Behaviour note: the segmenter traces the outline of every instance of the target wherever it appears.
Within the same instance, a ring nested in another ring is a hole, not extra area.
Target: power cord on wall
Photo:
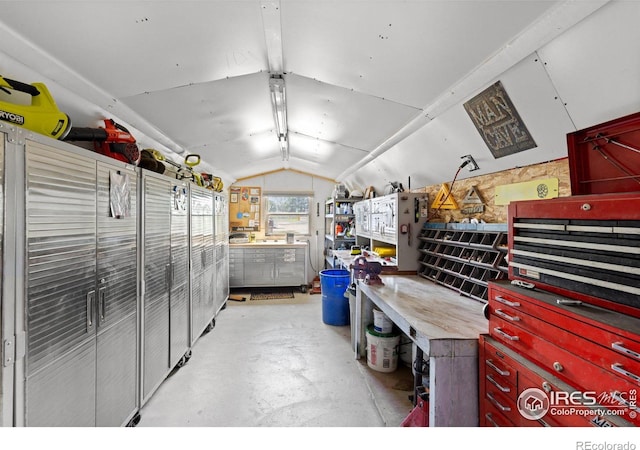
[[[440,202],[437,209],[436,208],[435,215],[437,216],[442,206],[449,197],[453,191],[453,188],[460,171],[469,164],[472,162],[473,166],[471,170],[477,170],[478,166],[475,161],[470,155],[465,155],[465,159],[462,163],[458,168],[454,176],[447,194]]]

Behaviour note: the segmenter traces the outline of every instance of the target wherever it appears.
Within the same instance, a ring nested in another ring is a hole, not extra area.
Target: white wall
[[[640,111],[640,28],[636,25],[640,14],[640,1],[612,1],[496,77],[487,81],[483,87],[436,117],[416,132],[398,143],[378,158],[341,180],[351,189],[363,189],[372,184],[380,194],[389,181],[400,181],[406,186],[410,176],[412,189],[451,181],[461,156],[471,153],[481,169],[472,173],[462,170],[459,179],[472,177],[567,157],[566,134],[594,125]],[[495,160],[462,106],[465,102],[498,80],[502,83],[523,121],[536,142],[538,147]]]
[[[276,192],[313,192],[311,223],[311,235],[297,237],[297,239],[309,241],[311,262],[307,261],[307,271],[310,283],[324,266],[324,258],[323,254],[324,244],[324,206],[327,199],[331,196],[334,189],[335,183],[326,179],[306,174],[288,170],[283,170],[239,181],[233,186],[253,186],[260,187],[263,193]],[[257,234],[258,238],[263,236],[264,230]]]

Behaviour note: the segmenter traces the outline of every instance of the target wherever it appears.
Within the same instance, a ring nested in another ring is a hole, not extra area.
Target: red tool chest
[[[640,425],[640,409],[635,406],[635,396],[640,386],[640,319],[612,310],[566,298],[551,292],[514,286],[507,281],[489,282],[490,337],[484,337],[481,341],[480,373],[481,381],[481,397],[486,411],[481,411],[481,424],[492,425],[485,415],[490,414],[496,424],[500,422],[517,426],[536,426],[541,422],[524,417],[517,407],[517,397],[529,387],[535,387],[545,392],[586,393],[598,405],[570,404],[576,408],[610,411],[604,414],[578,413],[566,415],[548,414],[541,419],[544,425],[581,426],[592,425],[611,426]],[[504,416],[496,418],[497,411]]]
[[[512,202],[509,206],[509,278],[524,280],[558,294],[635,316],[640,318],[640,192],[630,193],[575,196],[548,200]]]
[[[576,396],[580,392],[548,372],[533,364],[528,360],[488,335],[481,335],[479,343],[480,378],[480,426],[487,427],[608,427],[635,426],[619,416],[602,414],[608,407],[596,403],[591,405],[573,404],[568,408],[562,407],[552,411],[551,406],[543,417],[536,419],[527,418],[518,410],[519,399],[530,389],[535,389],[548,395],[552,392],[561,392]],[[506,377],[514,378],[513,385],[506,382]],[[559,413],[565,411],[570,413]]]
[[[577,195],[640,191],[640,112],[613,120],[568,134],[567,139],[572,194]]]

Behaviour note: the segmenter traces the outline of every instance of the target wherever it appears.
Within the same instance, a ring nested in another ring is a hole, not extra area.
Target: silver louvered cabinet
[[[25,424],[29,426],[95,426],[96,378],[96,324],[95,320],[96,276],[96,161],[68,152],[60,151],[27,140],[26,149],[26,322],[27,340],[25,376],[26,411]]]
[[[202,192],[202,197],[204,205],[203,212],[203,249],[204,253],[203,262],[203,310],[204,316],[203,321],[206,323],[211,323],[217,311],[215,308],[215,252],[214,229],[214,200],[212,191],[206,190]]]
[[[137,173],[132,169],[127,170],[98,162],[97,181],[98,185],[97,244],[98,281],[96,302],[97,326],[97,387],[96,426],[119,426],[136,410],[137,400],[137,257]],[[118,188],[110,183],[113,176],[126,178],[128,185],[123,187],[129,197],[129,212],[121,217],[111,217],[111,190]]]
[[[210,328],[213,317],[213,224],[212,220],[213,212],[213,204],[211,192],[191,185],[191,245],[190,249],[191,265],[191,340],[193,344],[205,330]]]
[[[225,194],[218,193],[214,197],[214,216],[215,250],[216,272],[215,280],[216,284],[215,289],[215,301],[214,308],[216,315],[225,304],[229,295],[229,227],[228,204]]]
[[[5,232],[4,215],[5,207],[5,190],[4,186],[5,182],[4,170],[5,166],[5,147],[6,133],[0,133],[0,342],[5,343],[13,333],[13,329],[9,330],[10,323],[6,321],[14,315],[8,312],[8,309],[14,307],[13,297],[16,297],[12,292],[7,296],[5,290],[4,277],[4,272],[8,265],[5,261],[4,240],[7,235]],[[8,426],[13,424],[13,404],[12,400],[13,384],[13,359],[8,360],[6,355],[4,355],[0,369],[0,426]],[[6,297],[7,301],[2,301]]]
[[[175,367],[187,353],[190,347],[189,330],[189,263],[188,186],[186,181],[172,181],[171,230],[171,266],[170,311],[170,357],[171,367]]]
[[[142,238],[143,244],[143,311],[142,328],[143,332],[142,359],[142,403],[144,404],[165,378],[170,368],[169,343],[169,309],[171,258],[171,196],[172,186],[170,180],[154,176],[150,173],[143,172],[143,233]]]
[[[24,373],[25,405],[25,426],[115,426],[125,424],[137,411],[136,393],[137,379],[137,219],[135,206],[137,175],[135,170],[122,164],[106,164],[79,152],[69,151],[39,142],[27,140],[25,146],[25,237],[26,247],[25,302],[26,348]],[[128,192],[132,205],[126,217],[112,217],[110,206],[110,175],[115,172],[129,179]]]

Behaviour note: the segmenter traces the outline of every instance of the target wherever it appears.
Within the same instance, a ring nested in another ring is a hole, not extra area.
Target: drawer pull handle
[[[507,387],[502,386],[490,375],[486,375],[486,379],[490,382],[502,392],[507,393],[511,392],[511,389]]]
[[[485,417],[488,422],[490,422],[493,427],[500,427],[493,419],[491,413],[487,413],[486,415],[485,413]]]
[[[509,376],[510,374],[510,372],[506,370],[502,370],[492,363],[492,360],[486,360],[485,363],[490,367],[496,371],[496,372],[502,376]]]
[[[640,376],[637,375],[624,369],[622,364],[618,363],[615,363],[611,365],[611,369],[629,378],[630,378],[638,383],[640,383]]]
[[[495,327],[494,330],[497,334],[509,340],[514,341],[518,341],[519,339],[519,337],[510,335],[505,332],[499,327]]]
[[[630,356],[638,360],[640,360],[640,353],[638,353],[632,350],[625,348],[621,342],[616,342],[611,345],[613,349]]]
[[[498,302],[503,304],[507,306],[514,307],[519,307],[521,306],[519,302],[512,302],[507,300],[501,296],[498,295],[493,298]]]
[[[494,396],[490,393],[486,393],[487,396],[492,403],[502,411],[505,412],[511,411],[511,408],[507,406],[504,406],[496,400]]]
[[[495,310],[495,314],[505,319],[513,322],[518,321],[520,321],[520,317],[516,316],[512,316],[506,313],[500,309],[496,309],[498,310]]]

